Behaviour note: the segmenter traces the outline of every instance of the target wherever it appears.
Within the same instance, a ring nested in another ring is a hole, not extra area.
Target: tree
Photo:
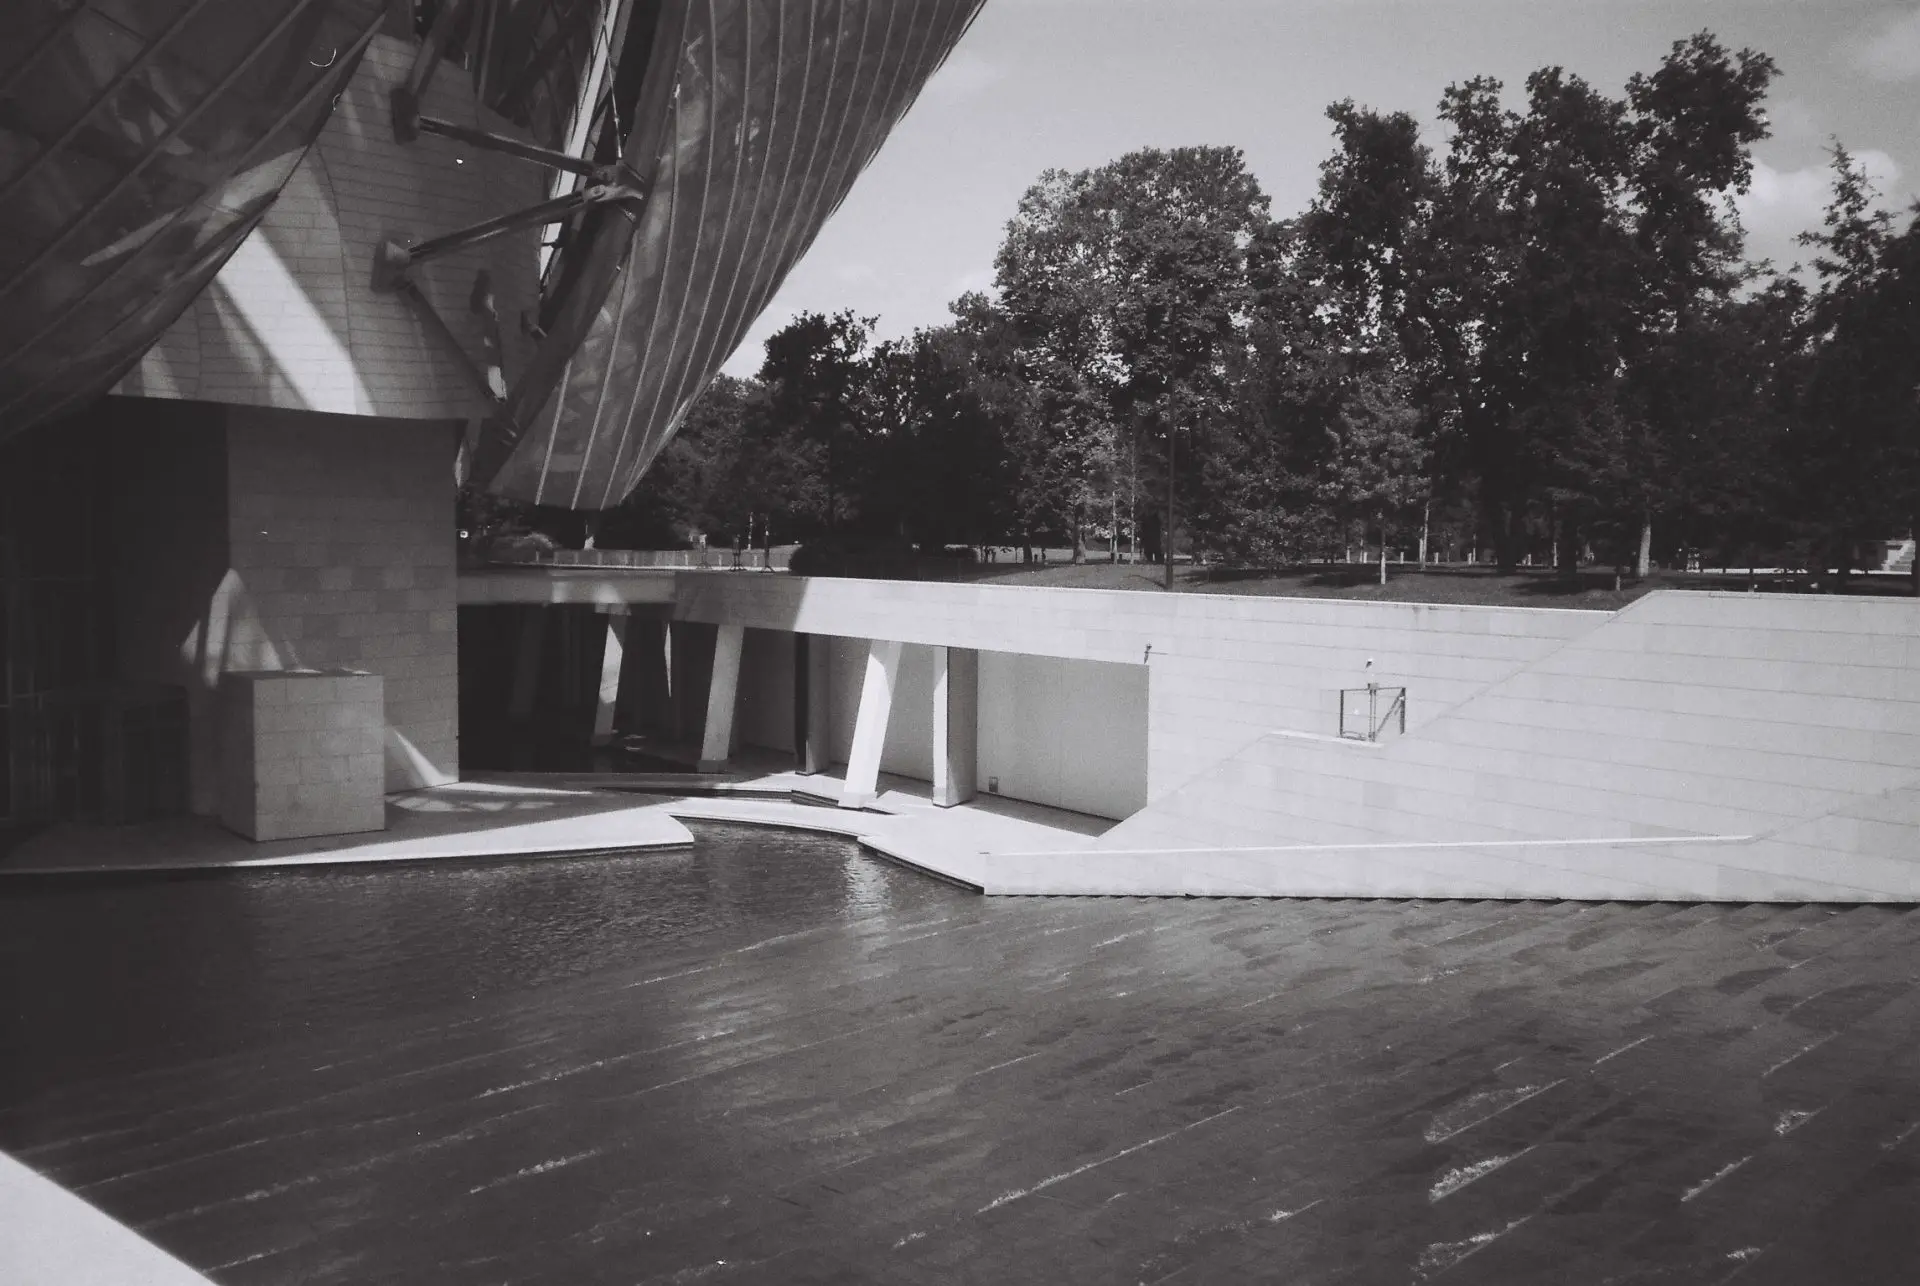
[[[1198,440],[1203,424],[1225,411],[1227,360],[1248,326],[1248,249],[1267,222],[1267,202],[1236,148],[1197,147],[1136,151],[1094,171],[1047,173],[1025,196],[995,262],[1000,303],[1019,334],[1023,373],[1035,392],[1037,438],[1025,454],[1028,475],[1075,534],[1076,558],[1084,557],[1084,527],[1105,491],[1110,513],[1118,510],[1117,468],[1125,440],[1131,460],[1139,460],[1141,440],[1158,447],[1168,504],[1167,575],[1170,587],[1176,495],[1183,484],[1190,491],[1207,476],[1205,469],[1180,470],[1178,445],[1184,432]]]
[[[850,310],[835,314],[803,313],[766,341],[766,355],[758,377],[767,386],[769,411],[775,431],[792,434],[791,449],[796,460],[805,459],[819,482],[818,494],[795,497],[803,512],[831,533],[859,518],[852,504],[862,489],[861,471],[868,464],[869,424],[862,414],[866,350],[876,318],[857,318]]]
[[[1558,67],[1528,77],[1524,113],[1503,106],[1501,82],[1484,77],[1448,87],[1439,112],[1451,131],[1445,162],[1423,189],[1411,123],[1335,106],[1346,161],[1330,167],[1314,227],[1336,284],[1369,291],[1369,316],[1404,307],[1398,329],[1442,476],[1472,476],[1505,569],[1517,561],[1517,538],[1531,513],[1549,523],[1563,571],[1572,572],[1586,533],[1637,524],[1646,538],[1653,509],[1678,504],[1671,467],[1676,441],[1692,430],[1675,415],[1677,385],[1710,376],[1687,357],[1741,285],[1739,228],[1724,205],[1751,177],[1750,146],[1767,134],[1761,102],[1776,70],[1770,58],[1745,50],[1733,55],[1703,33],[1675,44],[1656,72],[1631,78],[1624,98],[1612,98]]]
[[[1725,346],[1714,330],[1732,324],[1729,336],[1755,337],[1728,309],[1734,293],[1749,277],[1742,263],[1742,230],[1726,208],[1726,195],[1746,191],[1752,174],[1751,146],[1768,136],[1762,102],[1778,69],[1771,58],[1747,49],[1732,55],[1704,31],[1674,45],[1654,74],[1633,76],[1627,85],[1633,150],[1631,219],[1641,278],[1638,350],[1628,377],[1633,460],[1626,501],[1641,508],[1637,572],[1647,574],[1655,510],[1674,511],[1703,480],[1684,478],[1704,391],[1725,384],[1713,358],[1702,361],[1702,351],[1724,357]]]
[[[1838,144],[1833,151],[1834,193],[1821,231],[1807,233],[1801,240],[1820,252],[1814,263],[1820,283],[1808,310],[1809,351],[1789,453],[1799,481],[1807,526],[1817,552],[1816,570],[1834,557],[1845,580],[1857,538],[1903,525],[1920,534],[1920,306],[1920,209],[1898,236],[1891,215],[1875,207],[1868,176]]]
[[[1003,422],[984,383],[971,335],[958,325],[916,331],[910,338],[878,344],[869,357],[866,396],[874,455],[861,510],[926,549],[937,549],[955,541],[986,544],[1004,528],[1011,480]]]

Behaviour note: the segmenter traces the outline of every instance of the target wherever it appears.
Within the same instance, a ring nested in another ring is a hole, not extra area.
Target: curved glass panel
[[[815,0],[811,5],[765,0],[680,0],[660,17],[657,54],[626,146],[626,164],[646,180],[647,199],[638,214],[604,207],[579,226],[556,279],[566,285],[533,363],[511,393],[507,417],[486,427],[476,475],[491,490],[514,498],[584,509],[610,508],[627,494],[676,431],[688,407],[736,345],[971,21],[983,0]]]
[[[321,128],[385,11],[378,0],[13,0],[0,50],[0,438],[52,417],[108,390],[204,287],[271,204]]]

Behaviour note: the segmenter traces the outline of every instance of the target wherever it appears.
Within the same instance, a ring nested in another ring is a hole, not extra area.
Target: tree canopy
[[[1777,67],[1764,53],[1729,50],[1703,31],[1611,94],[1558,66],[1539,69],[1514,91],[1486,76],[1453,83],[1439,101],[1440,136],[1427,140],[1413,114],[1340,101],[1327,109],[1333,145],[1308,208],[1280,219],[1235,147],[1142,148],[1094,169],[1044,172],[1018,201],[995,259],[993,290],[956,299],[951,322],[882,342],[871,317],[803,313],[768,340],[757,379],[715,381],[639,491],[600,524],[604,540],[881,538],[929,546],[1049,542],[1138,549],[1144,532],[1220,560],[1270,564],[1437,541],[1512,565],[1524,556],[1628,565],[1654,558],[1849,566],[1859,543],[1912,530],[1920,507],[1920,221],[1880,209],[1862,168],[1836,143],[1833,198],[1804,271],[1747,264],[1734,198],[1747,189]]]

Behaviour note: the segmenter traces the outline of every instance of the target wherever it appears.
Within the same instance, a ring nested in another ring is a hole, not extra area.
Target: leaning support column
[[[717,631],[702,747],[698,765],[699,772],[720,772],[726,769],[731,746],[745,627],[738,625],[720,625]]]
[[[854,735],[840,807],[864,808],[877,797],[879,770],[899,668],[902,644],[897,641],[875,639],[870,642]]]
[[[942,647],[935,649],[935,674],[933,700],[933,762],[932,803],[940,807],[951,807],[972,800],[977,793],[978,652],[973,649]]]
[[[612,740],[624,662],[625,640],[628,623],[627,607],[623,604],[602,605],[600,612],[606,617],[606,632],[591,743],[595,746],[605,746]]]
[[[669,734],[671,718],[667,647],[668,621],[657,617],[633,615],[630,610],[623,643],[623,663],[617,719],[623,726],[663,737]]]
[[[828,771],[831,765],[830,747],[831,713],[829,685],[830,659],[829,637],[795,633],[795,694],[794,729],[797,771],[803,775],[816,775]]]

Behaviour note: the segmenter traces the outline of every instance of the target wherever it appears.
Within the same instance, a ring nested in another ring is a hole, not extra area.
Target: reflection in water
[[[566,859],[254,870],[187,877],[16,879],[0,882],[0,1108],[64,1080],[167,1065],[371,1021],[507,994],[655,960],[678,943],[752,942],[837,921],[911,909],[967,896],[863,854],[849,841],[797,832],[700,824],[693,850]]]

